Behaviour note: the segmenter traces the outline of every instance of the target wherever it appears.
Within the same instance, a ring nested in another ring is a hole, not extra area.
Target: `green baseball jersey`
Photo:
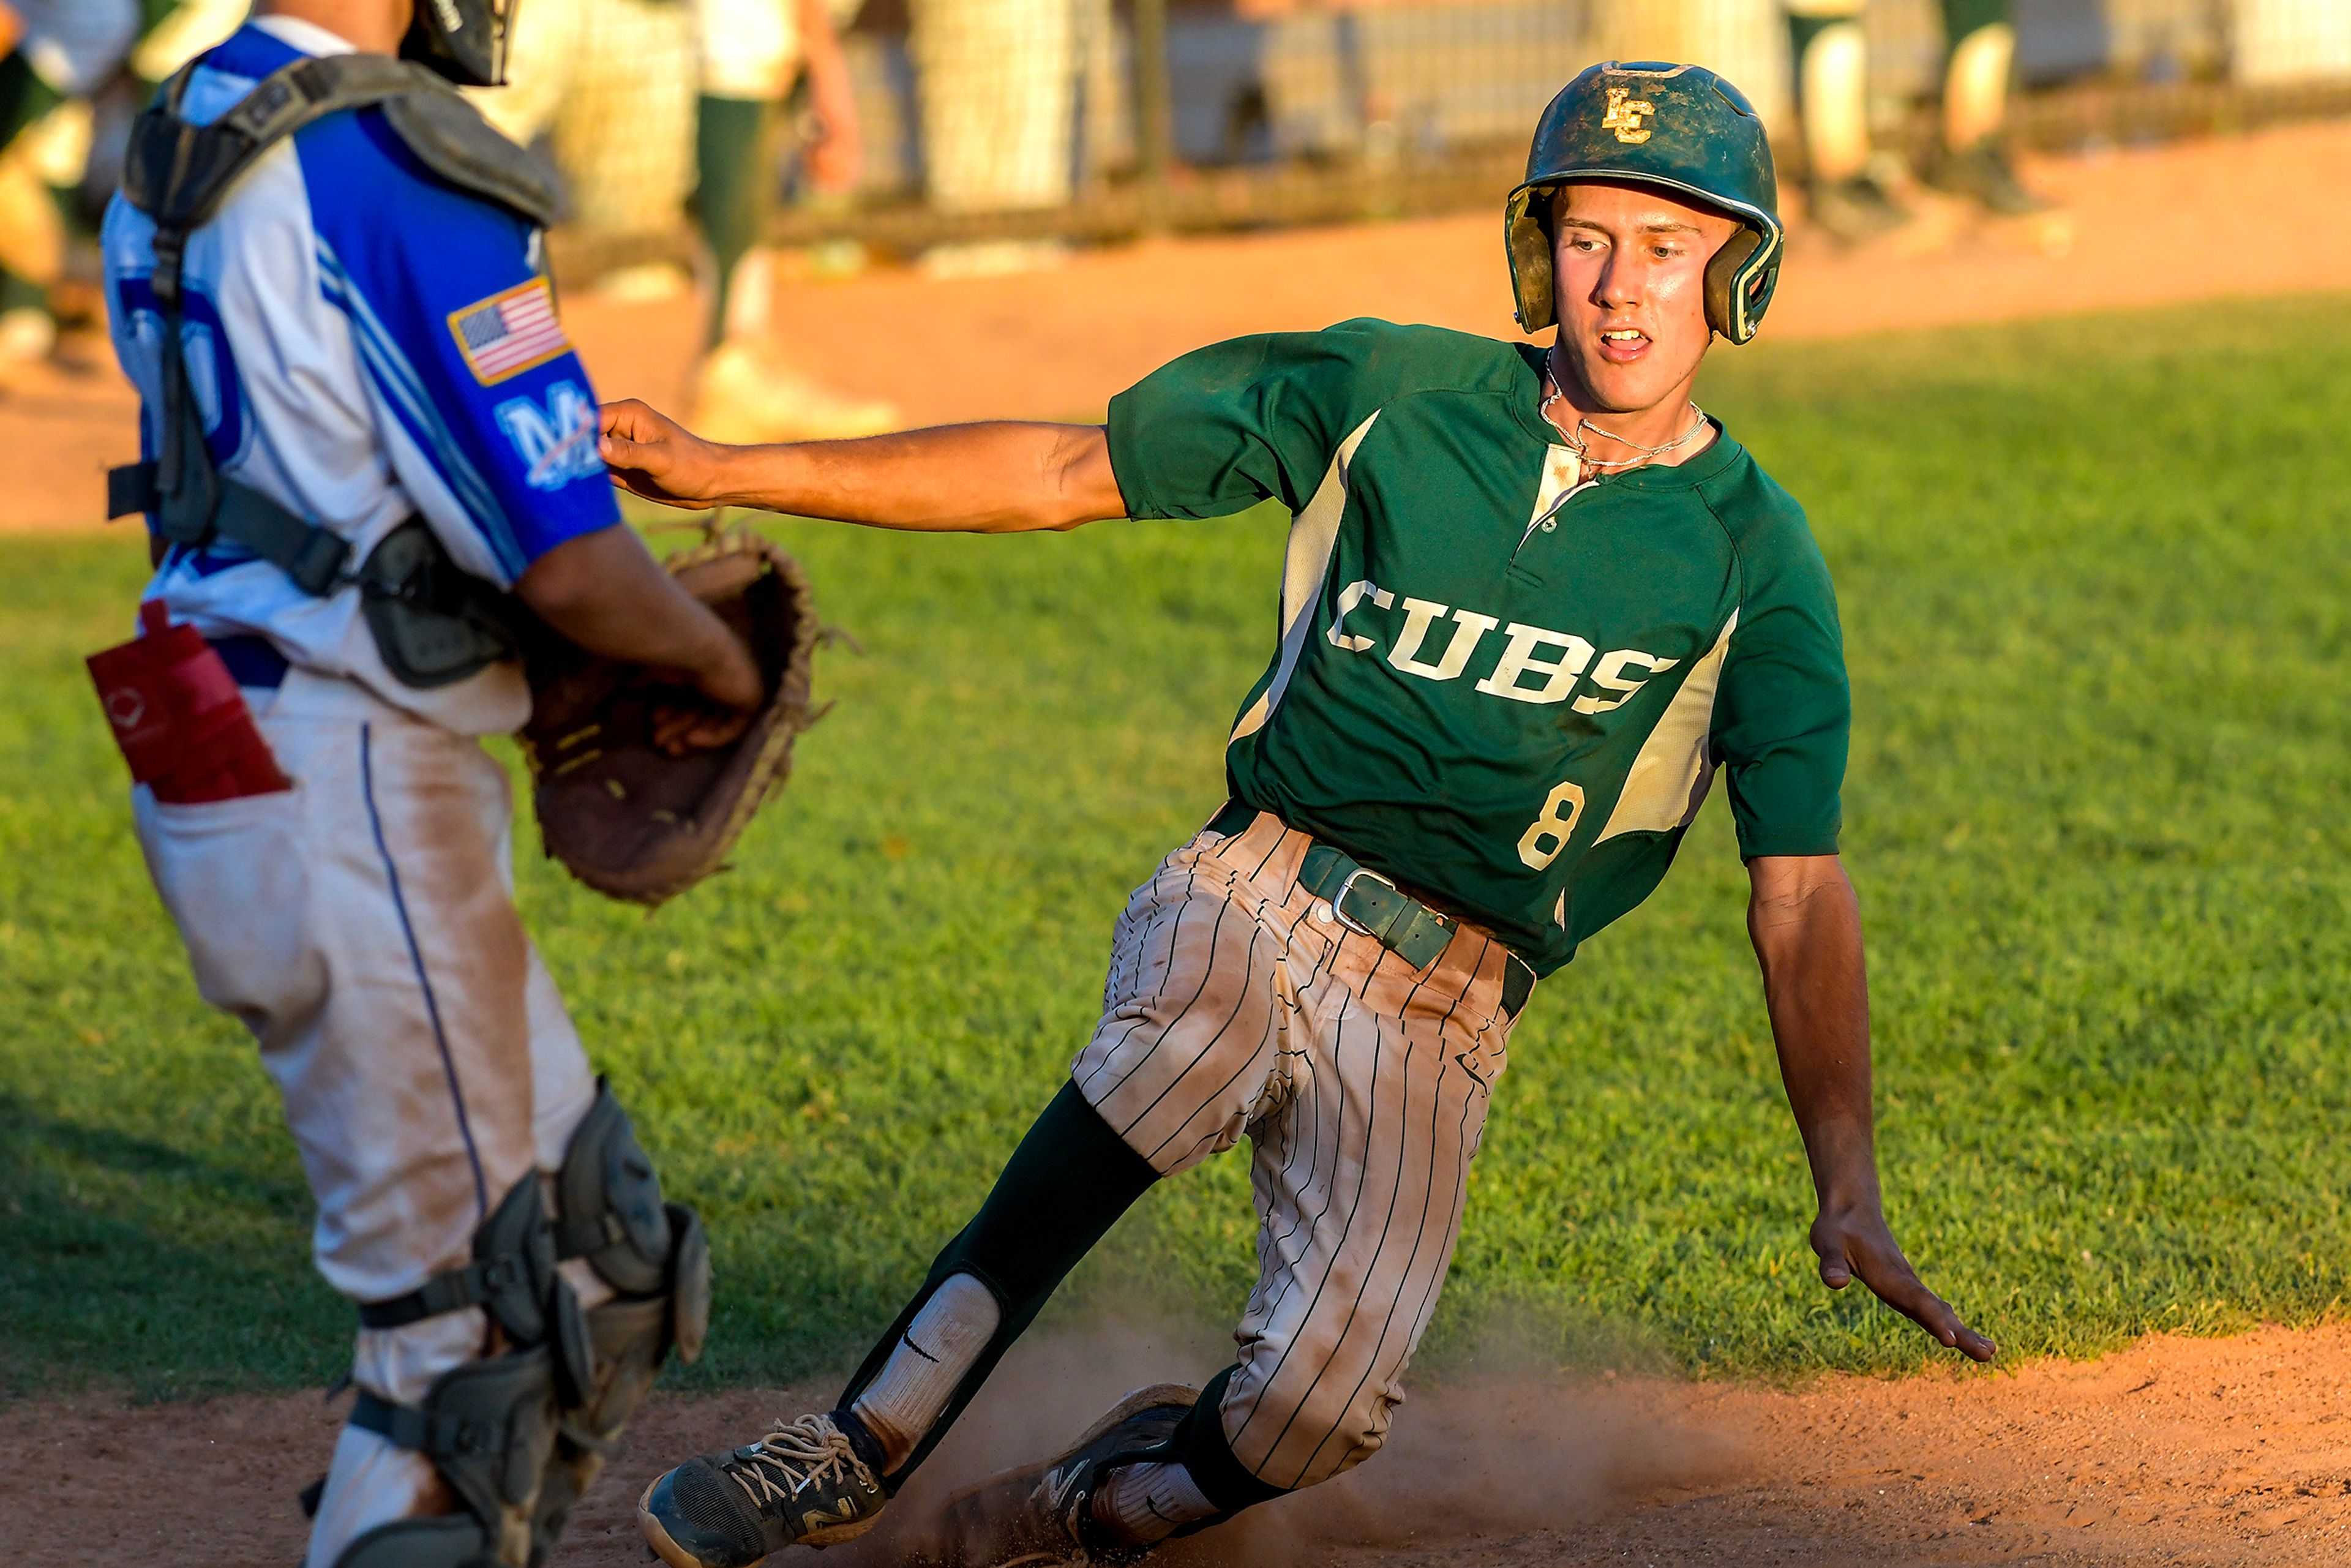
[[[1113,472],[1134,517],[1225,516],[1270,497],[1292,510],[1275,658],[1243,706],[1227,752],[1234,795],[1345,850],[1436,907],[1488,927],[1546,973],[1656,888],[1721,766],[1743,856],[1834,853],[1849,728],[1849,698],[1832,583],[1800,508],[1726,433],[1687,463],[1594,477],[1541,416],[1541,350],[1446,330],[1359,319],[1318,332],[1242,338],[1185,355],[1113,400],[1107,428]]]

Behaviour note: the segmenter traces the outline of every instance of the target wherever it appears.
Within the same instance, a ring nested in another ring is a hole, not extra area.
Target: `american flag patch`
[[[556,312],[554,301],[545,278],[534,279],[448,315],[447,322],[465,359],[479,383],[492,386],[567,353],[570,346]]]

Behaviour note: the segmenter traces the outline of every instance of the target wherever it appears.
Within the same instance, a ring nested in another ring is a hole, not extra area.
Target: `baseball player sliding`
[[[476,737],[520,725],[531,700],[515,653],[531,618],[595,653],[655,666],[704,695],[661,714],[662,737],[677,750],[728,745],[764,697],[752,655],[622,528],[596,450],[596,407],[540,268],[540,231],[555,204],[528,161],[442,82],[500,79],[507,0],[261,0],[255,18],[172,80],[139,125],[102,239],[116,350],[141,395],[143,462],[110,477],[114,510],[145,513],[157,560],[138,639],[91,661],[134,775],[137,834],[205,998],[246,1023],[278,1088],[317,1206],[316,1265],[358,1309],[354,1406],[313,1504],[308,1568],[520,1568],[541,1561],[667,1352],[698,1342],[708,1262],[692,1211],[669,1205],[613,1092],[600,1082],[512,902],[508,779]]]
[[[1106,428],[989,423],[832,444],[712,446],[638,402],[605,411],[606,457],[637,494],[694,507],[735,503],[905,530],[1018,532],[1117,517],[1212,517],[1273,497],[1292,509],[1277,653],[1241,706],[1226,754],[1232,799],[1134,893],[1117,924],[1101,1024],[973,1220],[953,1239],[834,1406],[660,1475],[639,1505],[647,1541],[676,1568],[739,1568],[792,1542],[836,1542],[866,1530],[1071,1268],[1149,1186],[1249,1138],[1261,1273],[1238,1328],[1238,1359],[1197,1388],[1166,1384],[1130,1396],[1057,1456],[961,1494],[950,1507],[963,1561],[1122,1556],[1347,1470],[1380,1448],[1453,1253],[1468,1171],[1511,1031],[1538,980],[1657,885],[1719,767],[1752,883],[1749,919],[1786,1088],[1819,1197],[1810,1238],[1830,1289],[1857,1279],[1945,1345],[1986,1361],[1995,1349],[1917,1279],[1883,1217],[1874,1157],[1867,1004],[1859,909],[1836,852],[1850,706],[1831,581],[1799,507],[1690,396],[1712,335],[1746,342],[1769,305],[1782,246],[1764,129],[1736,89],[1696,66],[1607,64],[1582,73],[1549,107],[1506,221],[1520,323],[1559,329],[1550,349],[1374,321],[1231,340],[1179,358],[1113,401]]]

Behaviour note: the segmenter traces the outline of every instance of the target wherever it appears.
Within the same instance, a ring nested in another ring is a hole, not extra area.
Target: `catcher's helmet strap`
[[[519,0],[415,0],[413,21],[400,48],[401,58],[417,62],[459,86],[491,87],[505,86],[508,47]]]

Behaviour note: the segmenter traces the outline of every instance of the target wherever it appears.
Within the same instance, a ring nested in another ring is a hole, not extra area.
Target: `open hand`
[[[1877,1206],[1873,1202],[1865,1208],[1823,1209],[1810,1229],[1810,1242],[1820,1259],[1819,1272],[1825,1286],[1841,1291],[1857,1276],[1882,1301],[1916,1322],[1943,1345],[1956,1349],[1980,1364],[1992,1360],[1997,1351],[1992,1341],[1966,1325],[1949,1305],[1927,1288],[1897,1245]]]
[[[642,401],[628,399],[602,406],[600,451],[611,472],[613,485],[645,499],[685,509],[709,509],[726,502],[720,486],[720,447],[697,436]]]

